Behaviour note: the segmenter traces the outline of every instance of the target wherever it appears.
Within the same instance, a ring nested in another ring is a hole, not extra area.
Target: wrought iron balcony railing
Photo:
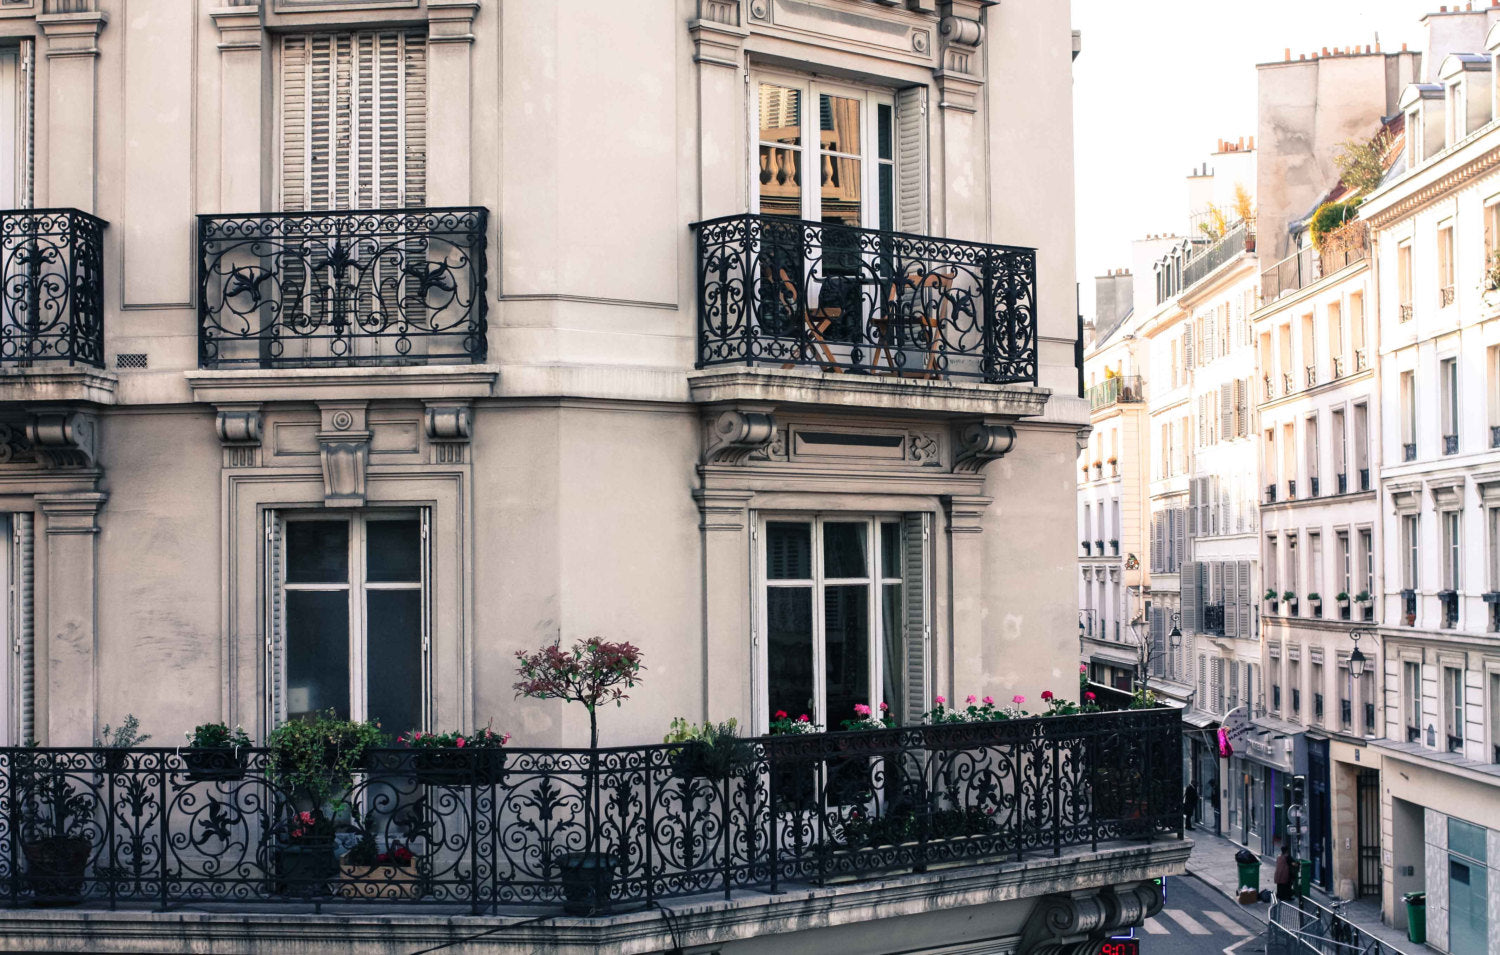
[[[1129,375],[1110,378],[1090,388],[1088,394],[1092,410],[1098,410],[1119,403],[1138,403],[1144,401],[1144,390],[1141,376]]]
[[[1036,252],[1032,249],[857,228],[771,216],[737,215],[695,223],[699,309],[697,367],[736,364],[782,367],[808,366],[833,371],[933,379],[968,378],[996,384],[1037,381]]]
[[[62,363],[104,367],[102,234],[107,223],[91,215],[74,209],[0,211],[0,366],[27,366],[36,363]]]
[[[199,358],[201,367],[289,367],[482,363],[487,353],[486,254],[486,208],[415,208],[394,210],[309,212],[198,217],[199,276]]]
[[[1180,833],[1181,741],[1178,711],[1157,709],[855,732],[766,737],[713,748],[697,743],[597,750],[535,749],[367,752],[339,815],[303,817],[312,808],[264,750],[84,749],[0,749],[0,905],[69,901],[167,907],[213,902],[250,906],[279,901],[464,906],[477,913],[512,905],[541,906],[583,902],[633,906],[673,897],[894,874],[938,865],[981,864],[1121,839]],[[360,844],[386,860],[361,865],[346,853]]]

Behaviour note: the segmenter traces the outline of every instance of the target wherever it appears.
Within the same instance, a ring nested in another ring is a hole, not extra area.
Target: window
[[[809,717],[826,728],[854,715],[854,705],[887,703],[898,720],[909,721],[924,710],[928,632],[926,600],[928,516],[916,514],[887,518],[852,516],[765,519],[759,535],[764,540],[760,669],[764,674],[760,719],[778,710]]]
[[[797,80],[766,79],[758,83],[758,186],[752,198],[754,212],[824,223],[889,230],[897,228],[897,99],[890,93]],[[920,100],[912,100],[913,125],[910,135],[920,139]],[[920,167],[918,153],[909,162]],[[809,188],[814,180],[820,183],[817,189]],[[918,223],[903,223],[914,230]]]
[[[1443,589],[1456,591],[1461,589],[1461,512],[1454,510],[1442,512],[1443,580]]]
[[[1451,305],[1454,300],[1454,233],[1452,221],[1449,220],[1439,225],[1437,236],[1438,279],[1440,299],[1440,306],[1445,307]]]
[[[1339,593],[1346,595],[1347,601],[1351,601],[1355,593],[1352,572],[1352,557],[1348,531],[1336,531],[1336,552]],[[1349,619],[1350,615],[1349,602],[1345,602],[1339,607],[1341,619]]]
[[[1373,535],[1371,529],[1360,529],[1358,535],[1360,554],[1360,564],[1363,581],[1360,590],[1373,598],[1374,592],[1374,564]]]
[[[33,697],[34,637],[32,615],[28,612],[33,598],[33,516],[29,511],[8,514],[0,513],[0,586],[6,586],[10,595],[9,612],[0,612],[0,674],[0,746],[18,746],[35,737]]]
[[[1441,426],[1444,444],[1443,454],[1455,454],[1458,450],[1459,419],[1457,358],[1448,358],[1440,361],[1439,368],[1440,376]]]
[[[1339,725],[1345,732],[1351,730],[1353,725],[1353,695],[1356,691],[1348,662],[1348,656],[1341,654],[1339,660],[1337,677],[1339,693],[1340,706]]]
[[[1484,265],[1487,272],[1496,265],[1496,253],[1500,248],[1500,201],[1491,200],[1484,208],[1484,246],[1486,255]]]
[[[384,31],[294,35],[281,38],[281,207],[284,211],[421,207],[425,202],[426,168],[426,36],[416,32]]]
[[[0,158],[4,163],[4,171],[0,175],[0,209],[22,209],[32,207],[32,153],[29,141],[32,127],[31,111],[34,68],[34,42],[24,39],[19,45],[0,50]]]
[[[1415,442],[1416,398],[1414,372],[1405,370],[1400,376],[1401,441],[1403,446],[1402,461],[1411,461],[1415,459]]]
[[[1500,763],[1500,672],[1490,672],[1488,680],[1488,707],[1490,742],[1490,760],[1495,763]]]
[[[1291,715],[1300,715],[1301,707],[1300,659],[1289,659],[1288,664],[1288,674],[1287,681],[1290,692],[1291,704],[1290,702]],[[1289,652],[1297,648],[1291,647]]]
[[[272,606],[273,636],[270,697],[273,724],[331,709],[342,719],[379,720],[390,733],[426,727],[428,623],[426,609],[428,588],[427,511],[390,510],[335,515],[329,512],[268,514],[270,559],[276,585]]]
[[[1399,321],[1403,322],[1411,320],[1412,314],[1412,253],[1410,239],[1397,244],[1397,292],[1399,307]],[[1413,128],[1408,126],[1408,131]]]
[[[1340,408],[1331,411],[1331,425],[1330,448],[1332,455],[1332,463],[1337,485],[1335,492],[1340,494],[1349,492],[1347,460],[1347,434],[1345,412]]]
[[[1403,564],[1403,589],[1414,590],[1418,587],[1419,548],[1419,514],[1406,514],[1401,516],[1401,545],[1404,557]]]
[[[1361,402],[1354,405],[1354,441],[1355,467],[1357,471],[1357,482],[1351,481],[1358,491],[1368,491],[1371,486],[1371,480],[1369,460],[1369,443],[1368,404]]]
[[[1448,935],[1447,950],[1458,955],[1471,955],[1494,950],[1492,928],[1489,922],[1494,903],[1490,893],[1490,878],[1495,872],[1487,863],[1486,828],[1449,816],[1447,826],[1447,871]]]
[[[1376,734],[1376,708],[1377,704],[1376,679],[1372,661],[1366,667],[1365,671],[1359,681],[1359,698],[1363,712],[1363,734],[1369,736]]]
[[[1447,144],[1454,144],[1466,136],[1465,88],[1461,79],[1448,85],[1445,109]]]
[[[1310,687],[1313,703],[1313,711],[1312,716],[1314,721],[1321,724],[1324,719],[1324,688],[1323,667],[1321,663],[1314,661],[1310,663]]]
[[[1463,752],[1465,714],[1464,703],[1464,670],[1456,667],[1443,667],[1443,688],[1444,722],[1446,738],[1446,748],[1448,752]]]
[[[1304,385],[1310,387],[1317,383],[1316,373],[1317,359],[1315,342],[1314,319],[1313,314],[1309,312],[1301,319],[1302,333],[1301,353],[1304,366]]]
[[[1315,616],[1321,616],[1321,608],[1311,603],[1311,594],[1317,594],[1321,597],[1327,597],[1323,592],[1323,544],[1321,532],[1309,531],[1308,536],[1307,561],[1307,583],[1310,608]]]
[[[1420,742],[1422,722],[1422,693],[1421,664],[1414,662],[1403,662],[1403,679],[1404,703],[1406,714],[1406,742]]]
[[[1345,339],[1342,308],[1340,302],[1332,302],[1326,308],[1327,347],[1331,361],[1332,376],[1336,378],[1344,374]]]
[[[1500,447],[1500,345],[1488,347],[1486,354],[1488,423],[1490,427],[1488,446],[1492,448]]]
[[[1318,496],[1320,490],[1319,485],[1320,472],[1319,465],[1319,443],[1318,420],[1315,414],[1306,418],[1304,424],[1306,468],[1309,480],[1309,496]]]
[[[1349,301],[1349,324],[1351,343],[1354,353],[1354,371],[1362,371],[1368,366],[1368,357],[1365,351],[1366,347],[1364,321],[1365,321],[1363,295],[1360,291],[1350,294]]]

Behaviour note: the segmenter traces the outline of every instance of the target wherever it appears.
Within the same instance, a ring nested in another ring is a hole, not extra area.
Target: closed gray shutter
[[[901,722],[914,723],[920,720],[930,698],[928,683],[928,666],[931,630],[930,571],[930,539],[931,517],[926,513],[913,513],[903,516],[905,544],[903,555],[903,601],[905,609],[905,636],[904,711],[901,715]]]
[[[1188,548],[1187,549],[1186,520],[1182,508],[1177,508],[1174,512],[1177,518],[1175,542],[1175,551],[1172,570],[1179,570],[1187,556]]]
[[[1236,379],[1236,394],[1235,398],[1237,409],[1236,436],[1241,437],[1248,437],[1250,430],[1249,399],[1251,384],[1251,378]]]
[[[281,48],[281,202],[283,211],[398,208],[425,204],[426,86],[426,37],[418,32],[388,31],[284,36]]]
[[[895,97],[896,169],[896,227],[898,231],[926,234],[927,230],[927,89],[924,85],[898,90]]]
[[[1238,605],[1240,586],[1239,575],[1243,567],[1243,562],[1225,562],[1224,567],[1224,589],[1219,600],[1223,607],[1225,636],[1233,638],[1240,635],[1238,619]]]
[[[1210,698],[1213,702],[1213,712],[1223,714],[1223,668],[1224,662],[1223,658],[1217,656],[1213,659],[1210,674]]]
[[[1198,562],[1189,561],[1183,563],[1180,577],[1183,626],[1187,632],[1195,633],[1202,631],[1201,616],[1201,603],[1200,566]]]
[[[1251,614],[1252,596],[1254,592],[1252,577],[1252,562],[1242,560],[1239,564],[1238,579],[1239,583],[1236,604],[1238,619],[1238,628],[1240,637],[1246,639],[1253,639],[1251,623]]]
[[[268,733],[284,720],[284,675],[283,582],[284,578],[281,522],[277,513],[269,510],[264,513],[265,562],[264,567],[265,618],[264,623],[266,662],[266,712],[264,733]]]
[[[17,691],[18,743],[25,745],[36,738],[34,695],[35,677],[34,600],[34,521],[31,512],[17,512],[12,517],[12,543],[11,566],[13,593],[11,625],[16,638],[16,655],[18,659]]]
[[[1230,661],[1228,674],[1229,680],[1229,686],[1227,708],[1232,709],[1239,705],[1239,687],[1240,663],[1236,661]]]
[[[1152,514],[1151,525],[1150,559],[1152,572],[1161,572],[1163,563],[1162,555],[1163,551],[1164,535],[1162,524],[1162,513]]]
[[[1189,499],[1188,509],[1189,513],[1189,533],[1196,537],[1200,532],[1197,519],[1198,507],[1199,479],[1191,478],[1188,485]]]

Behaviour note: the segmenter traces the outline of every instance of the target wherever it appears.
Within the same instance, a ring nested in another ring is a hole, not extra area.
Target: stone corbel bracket
[[[223,449],[223,465],[232,468],[258,466],[263,437],[263,416],[260,404],[218,406],[215,424],[215,429]]]
[[[689,23],[689,32],[694,42],[694,61],[736,69],[742,65],[743,46],[749,30],[743,25],[741,0],[698,0],[698,16]]]
[[[472,437],[472,411],[471,402],[431,401],[426,403],[424,414],[424,430],[432,450],[432,463],[445,464],[464,464],[466,452]]]
[[[934,71],[940,94],[940,105],[944,108],[973,113],[977,111],[979,95],[983,84],[980,55],[984,32],[981,20],[982,0],[945,0],[939,25],[940,43],[939,67]]]
[[[1149,881],[1123,887],[1111,887],[1065,895],[1050,895],[1039,900],[1026,923],[1018,950],[1036,955],[1093,955],[1104,939],[1128,927],[1140,925],[1160,911],[1164,902],[1160,887]]]
[[[472,44],[475,39],[473,32],[473,22],[479,11],[479,0],[428,0],[428,15],[429,43],[455,43]]]
[[[97,466],[97,417],[89,412],[66,408],[42,408],[32,414],[25,427],[27,439],[33,447],[39,461],[45,468],[79,467],[90,468]]]
[[[325,487],[324,504],[329,507],[359,507],[365,505],[371,434],[367,427],[365,402],[347,401],[320,402],[321,428],[317,435]]]
[[[958,473],[978,473],[986,464],[1003,456],[1013,448],[1016,436],[1015,429],[1009,424],[988,418],[962,425],[957,432],[956,443],[957,453],[953,470]]]
[[[240,50],[245,51],[259,51],[264,35],[259,4],[241,3],[231,6],[226,6],[210,10],[209,14],[219,31],[218,49],[222,51]]]
[[[753,453],[769,445],[776,434],[775,421],[770,406],[740,406],[735,408],[714,410],[705,417],[703,463],[707,465],[717,464],[740,465]]]

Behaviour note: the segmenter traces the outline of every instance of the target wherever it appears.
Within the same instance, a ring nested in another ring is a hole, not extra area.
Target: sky
[[[1130,264],[1129,242],[1150,233],[1183,233],[1187,224],[1186,175],[1206,159],[1219,140],[1255,135],[1256,62],[1280,61],[1289,46],[1293,56],[1328,48],[1379,43],[1384,51],[1398,50],[1404,41],[1417,51],[1424,45],[1421,15],[1443,4],[1417,0],[1072,0],[1073,27],[1082,31],[1082,49],[1074,65],[1077,262],[1082,314],[1093,315],[1093,277]]]

